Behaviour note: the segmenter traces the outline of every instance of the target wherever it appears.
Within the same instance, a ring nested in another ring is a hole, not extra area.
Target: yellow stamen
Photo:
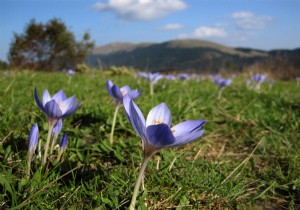
[[[159,120],[154,120],[153,123],[155,125],[160,124],[162,124],[165,123]]]

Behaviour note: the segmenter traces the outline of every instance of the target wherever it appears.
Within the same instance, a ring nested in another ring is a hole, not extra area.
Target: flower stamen
[[[154,120],[153,123],[155,125],[159,124],[163,124],[165,123],[159,120]]]

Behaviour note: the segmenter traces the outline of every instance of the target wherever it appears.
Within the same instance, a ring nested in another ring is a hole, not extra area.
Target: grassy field
[[[205,133],[200,139],[182,147],[162,150],[151,159],[145,173],[144,188],[140,192],[137,202],[137,209],[300,209],[300,87],[294,82],[276,82],[271,89],[268,84],[263,84],[260,92],[249,90],[241,76],[237,77],[231,86],[224,88],[222,99],[218,100],[218,87],[209,80],[198,82],[194,80],[182,81],[172,81],[160,80],[155,86],[154,95],[150,97],[148,81],[127,76],[109,76],[101,74],[76,74],[68,85],[68,75],[61,73],[50,73],[16,72],[6,76],[0,76],[0,209],[126,209],[129,205],[135,182],[139,172],[143,156],[141,142],[128,121],[122,108],[118,115],[115,130],[115,141],[113,145],[108,142],[115,106],[105,87],[106,80],[110,79],[120,86],[128,85],[143,91],[142,95],[135,100],[145,116],[156,105],[165,102],[171,111],[174,125],[189,119],[203,119],[208,120],[204,126]],[[62,133],[67,133],[69,140],[66,151],[58,164],[49,163],[46,167],[40,168],[40,160],[35,157],[32,166],[32,177],[27,179],[26,170],[29,132],[34,123],[39,124],[40,140],[44,145],[47,134],[47,118],[36,104],[34,98],[34,89],[35,85],[41,98],[43,91],[47,88],[51,95],[63,88],[68,98],[75,94],[81,104],[77,111],[63,120]]]

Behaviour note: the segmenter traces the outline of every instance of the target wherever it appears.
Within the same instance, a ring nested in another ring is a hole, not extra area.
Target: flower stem
[[[220,88],[218,94],[218,100],[220,100],[222,95],[223,88]]]
[[[52,136],[51,137],[52,141],[50,149],[50,155],[52,155],[53,151],[57,138],[56,139],[54,135],[53,134],[53,133],[52,131]]]
[[[131,202],[129,208],[130,210],[134,210],[135,208],[136,200],[138,193],[141,183],[141,182],[143,178],[144,172],[149,161],[152,155],[149,156],[144,158],[142,166],[140,170],[139,175],[137,179],[133,193]]]
[[[117,116],[119,109],[121,105],[119,104],[118,104],[115,109],[113,120],[112,125],[110,136],[110,144],[113,144],[113,138],[114,132],[116,121]]]
[[[48,131],[47,140],[45,146],[44,155],[42,163],[42,165],[45,165],[47,160],[48,152],[48,150],[50,142],[52,135],[52,131],[54,127],[55,123],[52,123],[52,120],[49,120],[48,127]]]
[[[30,177],[31,165],[32,155],[32,154],[29,150],[28,152],[27,169],[26,173],[28,177],[29,179]]]
[[[150,82],[150,95],[153,95],[154,94],[153,87],[154,86],[153,83]]]

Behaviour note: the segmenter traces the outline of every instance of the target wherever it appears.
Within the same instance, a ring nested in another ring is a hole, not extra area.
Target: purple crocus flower
[[[111,80],[107,80],[106,85],[107,90],[109,94],[114,100],[116,103],[117,104],[122,104],[123,102],[123,97],[126,95],[133,99],[137,98],[142,92],[135,89],[136,90],[131,90],[129,86],[126,86],[119,88],[118,85],[114,84],[113,83]]]
[[[150,85],[150,95],[153,95],[154,92],[153,87],[156,82],[163,78],[163,74],[162,76],[161,74],[157,72],[158,73],[138,73],[138,77],[142,77],[149,81]]]
[[[37,123],[35,123],[31,129],[29,137],[29,153],[33,154],[36,149],[38,143],[39,137],[39,131]]]
[[[165,148],[179,146],[186,144],[202,136],[205,130],[200,130],[206,121],[204,120],[189,120],[176,125],[172,127],[170,127],[172,119],[170,112],[167,106],[163,103],[153,108],[149,113],[146,120],[145,119],[141,111],[137,105],[133,101],[129,96],[124,96],[123,102],[125,110],[127,117],[135,130],[142,140],[144,152],[144,158],[140,172],[137,180],[135,186],[133,193],[132,198],[129,209],[135,209],[135,205],[142,178],[148,162],[152,156],[154,154],[162,148]]]
[[[43,91],[43,95],[42,102],[40,100],[36,89],[36,87],[34,91],[35,95],[35,99],[37,104],[40,108],[48,117],[48,128],[49,126],[47,140],[45,146],[44,157],[42,162],[43,166],[46,163],[48,154],[48,150],[52,134],[52,131],[55,125],[57,124],[58,120],[71,114],[76,111],[80,103],[81,102],[76,102],[76,97],[74,94],[71,98],[66,98],[66,96],[63,90],[61,90],[56,93],[51,97],[47,89]]]
[[[74,94],[71,98],[66,98],[66,96],[63,90],[61,90],[56,93],[51,97],[47,89],[43,91],[43,95],[42,102],[40,100],[36,89],[35,87],[34,93],[36,102],[39,107],[48,117],[50,121],[54,121],[54,125],[53,126],[57,123],[58,120],[71,114],[76,111],[80,103],[81,102],[76,102],[76,97]]]
[[[141,77],[142,77],[149,81],[150,83],[154,84],[159,80],[163,78],[163,74],[162,76],[159,72],[155,73],[139,73],[138,76]]]
[[[74,76],[76,73],[73,69],[69,69],[67,72],[68,75],[70,76]]]
[[[192,120],[186,121],[172,127],[170,127],[172,119],[170,112],[167,106],[163,103],[153,108],[149,113],[146,120],[145,119],[141,111],[138,107],[129,96],[125,96],[123,101],[126,114],[128,118],[134,129],[141,138],[143,142],[145,155],[150,156],[160,149],[168,147],[180,146],[190,142],[198,138],[204,134],[204,130],[200,130],[206,121],[204,120]]]
[[[257,83],[262,83],[266,80],[266,76],[263,74],[257,74],[252,76],[252,80]]]
[[[223,88],[230,85],[232,82],[232,80],[230,79],[225,79],[220,77],[216,77],[214,78],[213,79],[214,83],[215,83],[220,87],[218,88]]]

